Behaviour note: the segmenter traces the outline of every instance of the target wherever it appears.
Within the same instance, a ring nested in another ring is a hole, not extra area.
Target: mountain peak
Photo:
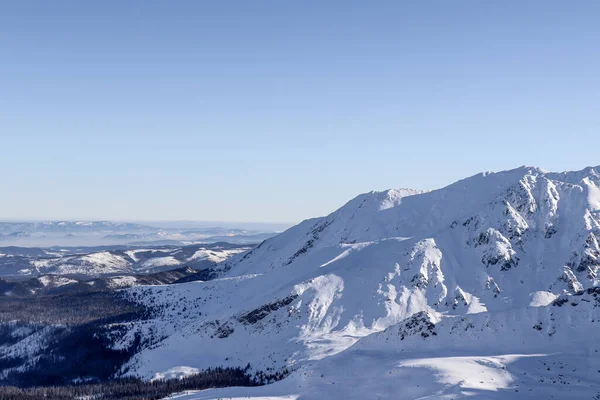
[[[138,375],[148,376],[180,366],[165,355],[181,352],[182,344],[194,336],[194,346],[185,346],[186,364],[201,369],[216,365],[245,366],[249,361],[256,370],[280,371],[285,369],[316,368],[337,359],[336,370],[348,365],[338,358],[356,351],[372,351],[379,364],[383,353],[395,348],[404,359],[407,352],[419,352],[422,346],[436,350],[427,355],[456,350],[469,354],[491,348],[499,354],[517,354],[534,347],[539,354],[595,346],[592,335],[580,332],[564,321],[575,321],[583,327],[600,320],[596,289],[600,282],[600,191],[595,167],[568,173],[553,173],[525,165],[512,170],[478,174],[433,191],[397,189],[361,194],[327,216],[307,220],[210,270],[217,279],[180,288],[136,289],[153,307],[164,303],[165,321],[176,320],[186,325],[186,329],[166,332],[167,339],[135,356],[130,366]],[[191,301],[202,304],[202,316],[184,306]],[[359,354],[362,374],[366,358]],[[335,374],[333,367],[324,376]],[[382,375],[389,376],[392,365]]]

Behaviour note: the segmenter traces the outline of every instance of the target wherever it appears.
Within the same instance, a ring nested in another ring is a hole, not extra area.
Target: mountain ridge
[[[230,335],[218,339],[202,336],[213,348],[226,341],[235,358],[254,360],[254,368],[296,368],[290,377],[258,392],[262,394],[317,398],[325,392],[336,393],[330,397],[369,398],[373,390],[402,398],[401,393],[437,398],[456,398],[472,395],[477,389],[484,398],[511,398],[522,384],[538,396],[552,394],[556,399],[600,395],[598,379],[584,371],[566,377],[546,365],[556,365],[576,371],[581,362],[596,368],[599,364],[588,357],[599,349],[586,333],[600,318],[597,299],[600,252],[598,240],[600,233],[600,180],[596,166],[560,174],[525,166],[513,170],[474,175],[440,189],[417,193],[391,190],[360,195],[325,217],[308,220],[217,266],[215,284],[245,276],[246,287],[268,286],[265,297],[279,299],[259,308],[267,315],[255,323],[261,328],[248,329],[234,319],[225,319]],[[413,367],[430,371],[414,380],[398,380],[403,392],[378,382],[388,376],[388,367],[406,374]],[[259,332],[270,333],[269,347],[278,350],[265,354],[235,347],[235,342],[260,343]],[[369,356],[373,384],[367,384],[356,361]],[[140,354],[140,372],[147,371],[156,359]],[[558,390],[544,382],[578,386],[572,390]],[[329,383],[344,383],[334,389],[324,386],[320,378],[327,374]],[[524,377],[511,363],[523,364],[532,379]],[[350,376],[371,390],[356,386],[343,376]],[[215,393],[215,397],[240,392],[224,389]],[[257,300],[240,294],[249,307]],[[402,368],[389,366],[390,357]],[[202,324],[194,324],[192,330],[202,330]]]
[[[129,322],[110,338],[115,349],[129,348],[137,336],[150,338],[150,344],[141,347],[121,368],[121,373],[150,379],[181,376],[217,366],[247,368],[249,374],[292,373],[286,380],[252,391],[263,396],[321,398],[317,389],[333,392],[337,398],[370,398],[373,389],[385,397],[399,395],[384,377],[395,376],[394,385],[403,385],[408,400],[410,393],[444,399],[466,397],[475,389],[486,395],[514,393],[518,381],[542,397],[555,390],[539,380],[562,379],[554,372],[546,372],[543,362],[575,368],[580,362],[596,367],[589,354],[596,351],[592,336],[578,333],[595,328],[600,315],[597,299],[600,264],[600,180],[596,166],[573,172],[553,173],[527,166],[507,171],[478,174],[433,191],[393,190],[361,194],[326,216],[306,220],[250,249],[213,266],[204,275],[206,280],[159,287],[140,286],[122,290],[123,296],[138,306],[152,309],[152,319],[141,322]],[[600,386],[591,374],[573,373],[568,383],[585,382],[576,393],[592,396],[600,393]],[[372,382],[367,385],[359,373],[360,360],[366,360]],[[239,391],[224,389],[213,392],[215,398],[241,395]],[[328,385],[335,380],[349,386],[329,388],[318,376],[327,374]],[[369,387],[369,393],[355,386],[345,375]],[[570,398],[569,390],[556,391],[556,398]],[[193,394],[191,398],[214,398],[207,394]],[[523,378],[520,371],[526,371],[537,378]]]

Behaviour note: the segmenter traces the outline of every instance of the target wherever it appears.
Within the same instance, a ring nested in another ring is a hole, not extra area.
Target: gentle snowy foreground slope
[[[126,346],[138,332],[155,339],[128,362],[128,372],[148,379],[181,376],[212,366],[250,366],[250,372],[269,378],[289,374],[287,378],[265,387],[220,389],[182,395],[178,398],[263,398],[292,399],[345,398],[452,399],[469,396],[483,398],[600,398],[600,367],[596,334],[600,318],[599,305],[600,176],[598,167],[567,173],[551,173],[535,168],[523,167],[509,171],[479,174],[435,191],[423,192],[403,189],[362,194],[326,217],[308,220],[216,266],[211,280],[161,287],[139,287],[126,290],[128,298],[155,309],[155,319],[131,325],[114,346]]]

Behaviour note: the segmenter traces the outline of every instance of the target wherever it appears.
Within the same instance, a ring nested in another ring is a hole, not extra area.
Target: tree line
[[[147,381],[135,378],[116,379],[98,383],[85,383],[55,386],[39,386],[27,388],[22,388],[11,386],[0,386],[0,398],[4,400],[21,400],[46,399],[60,400],[75,399],[112,400],[118,399],[135,400],[154,400],[161,399],[171,394],[183,391],[234,386],[256,386],[263,383],[249,377],[247,373],[249,366],[245,369],[239,368],[225,368],[221,367],[211,368],[200,373],[178,379]]]

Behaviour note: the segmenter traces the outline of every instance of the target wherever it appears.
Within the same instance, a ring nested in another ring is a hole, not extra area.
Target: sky
[[[556,172],[600,164],[600,23],[600,2],[594,1],[221,1],[20,1],[0,3],[0,219],[192,220],[290,222],[327,214],[361,192],[397,187],[435,189],[476,173],[533,165]]]

